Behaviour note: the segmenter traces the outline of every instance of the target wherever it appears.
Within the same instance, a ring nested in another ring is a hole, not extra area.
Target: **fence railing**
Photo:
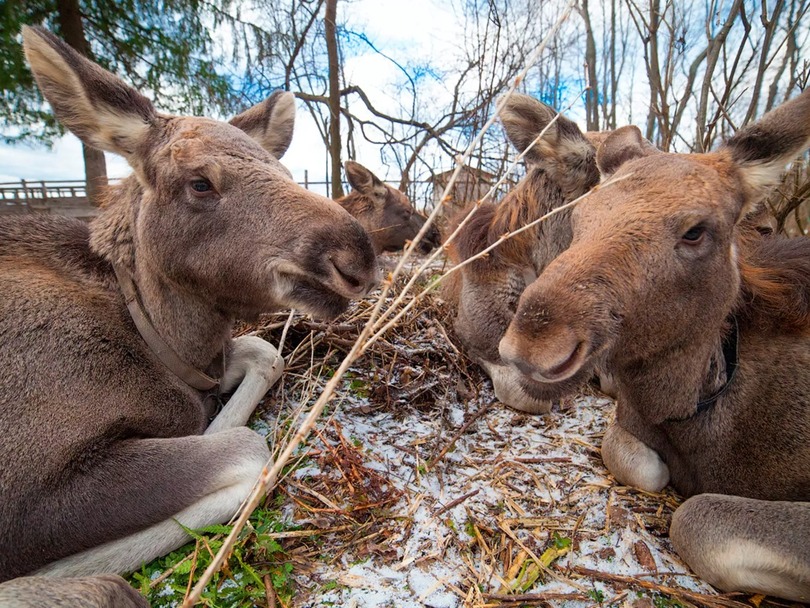
[[[18,202],[23,203],[29,201],[42,201],[50,199],[86,199],[86,185],[84,180],[44,181],[37,181],[21,180],[17,182],[0,183],[0,200],[7,203]]]
[[[17,182],[0,183],[0,214],[22,214],[34,212],[73,216],[88,219],[98,214],[98,209],[88,202],[85,180],[38,181],[21,180]]]
[[[87,198],[86,184],[84,180],[21,180],[13,182],[0,182],[0,213],[23,213],[31,211],[42,211],[58,213],[81,214],[81,209],[91,209],[90,215],[95,215],[96,211]],[[411,182],[407,194],[417,209],[421,211],[430,211],[437,202],[436,184],[428,180]],[[297,182],[307,189],[329,197],[331,184],[325,180],[310,180],[308,171],[304,171],[304,180]],[[481,192],[477,192],[472,196],[467,196],[465,200],[473,200],[487,190],[484,188]],[[112,184],[121,181],[117,179],[109,179]],[[397,182],[387,182],[396,187]]]

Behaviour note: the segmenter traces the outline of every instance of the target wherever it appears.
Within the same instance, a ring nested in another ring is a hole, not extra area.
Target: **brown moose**
[[[400,191],[384,183],[366,167],[354,161],[346,161],[344,165],[347,178],[353,189],[349,194],[337,200],[339,204],[356,218],[369,234],[376,253],[402,250],[408,242],[415,238],[424,225],[427,218],[416,210],[407,197]],[[431,226],[417,245],[418,250],[423,253],[428,253],[440,244],[440,235],[435,226]]]
[[[502,361],[498,352],[498,345],[511,320],[522,292],[554,258],[567,248],[571,241],[570,211],[562,211],[533,228],[505,241],[485,257],[472,261],[448,279],[443,295],[456,310],[454,328],[467,353],[483,367],[492,379],[497,399],[512,407],[533,413],[548,412],[551,404],[544,384],[536,382]],[[448,244],[448,255],[453,263],[458,264],[472,257],[506,234],[514,231],[588,191],[599,179],[596,163],[596,150],[590,139],[599,134],[583,134],[573,122],[561,115],[552,123],[557,111],[526,95],[513,93],[500,114],[508,139],[521,152],[528,150],[525,156],[527,175],[499,204],[482,203],[454,240]],[[552,122],[539,141],[534,140]]]
[[[182,545],[188,537],[177,522],[193,529],[227,520],[236,512],[270,457],[266,439],[244,426],[253,409],[281,372],[283,362],[274,348],[256,337],[230,338],[234,320],[292,306],[323,317],[333,317],[377,282],[374,249],[360,224],[336,203],[298,187],[277,160],[291,142],[295,103],[290,93],[276,93],[226,124],[202,118],[185,118],[157,113],[151,102],[41,28],[24,28],[25,53],[39,85],[59,120],[87,144],[125,156],[135,173],[108,193],[101,213],[89,228],[79,221],[53,217],[11,217],[0,220],[0,363],[4,370],[0,384],[0,582],[31,574],[70,577],[129,571]],[[125,606],[146,604],[120,577],[66,579],[18,578],[0,586],[0,605]],[[220,413],[216,411],[217,395],[235,391]]]
[[[741,220],[777,180],[786,163],[810,146],[810,90],[741,130],[716,152],[704,154],[664,154],[645,144],[635,126],[618,129],[600,146],[596,161],[602,174],[626,178],[593,193],[572,211],[573,242],[524,292],[515,315],[500,345],[500,357],[551,394],[564,395],[589,377],[596,363],[604,360],[615,377],[618,393],[616,420],[605,434],[601,451],[606,465],[621,483],[656,492],[669,483],[689,499],[675,512],[670,532],[675,549],[699,576],[721,589],[771,594],[794,600],[810,601],[810,239],[765,237]]]

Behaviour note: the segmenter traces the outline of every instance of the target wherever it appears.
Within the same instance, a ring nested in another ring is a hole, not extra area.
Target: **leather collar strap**
[[[161,362],[181,380],[191,387],[201,391],[208,391],[218,387],[220,382],[188,364],[180,358],[170,346],[166,343],[152,324],[142,307],[135,285],[129,272],[114,263],[113,268],[131,317],[142,338]]]
[[[669,418],[665,422],[678,422],[685,421],[708,410],[715,405],[718,399],[726,393],[732,383],[738,368],[739,358],[739,327],[736,317],[731,317],[731,329],[728,335],[724,339],[722,345],[722,352],[725,362],[726,379],[723,385],[708,397],[699,401],[694,412],[688,416],[681,418]]]

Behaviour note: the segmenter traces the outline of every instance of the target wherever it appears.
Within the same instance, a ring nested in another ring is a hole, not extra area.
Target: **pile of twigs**
[[[346,564],[365,562],[407,573],[441,562],[466,571],[457,581],[441,581],[461,606],[484,607],[588,605],[750,607],[744,596],[721,597],[691,578],[668,544],[669,519],[681,500],[672,493],[648,494],[617,485],[602,464],[598,446],[612,410],[608,401],[592,395],[558,404],[551,417],[529,416],[508,410],[494,399],[486,376],[459,351],[440,292],[431,292],[349,368],[330,406],[277,485],[274,496],[297,533],[288,533],[282,540],[299,585],[293,606],[326,606],[345,598],[330,583],[349,595],[352,587],[376,587],[376,582],[346,572]],[[288,370],[283,381],[267,399],[260,416],[271,425],[274,443],[284,444],[313,396],[318,394],[352,345],[373,308],[362,301],[334,323],[325,324],[304,316],[273,315],[245,329],[277,344],[284,334]],[[433,547],[422,538],[419,553],[408,547],[424,530],[416,511],[427,506],[431,520],[446,530],[444,541]],[[532,430],[548,442],[522,452],[521,443]],[[475,483],[455,486],[454,477],[462,463]],[[399,454],[400,463],[385,462],[378,449],[386,445]],[[444,500],[424,489],[435,482],[443,487]],[[431,436],[413,434],[414,423],[432,428]],[[464,411],[464,419],[453,418],[451,409]],[[433,605],[414,590],[413,598]],[[620,562],[628,566],[619,573],[613,566]],[[374,426],[384,418],[387,426]]]

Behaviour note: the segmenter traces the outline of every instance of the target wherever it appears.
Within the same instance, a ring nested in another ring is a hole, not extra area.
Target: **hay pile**
[[[279,508],[284,530],[274,534],[290,567],[290,593],[284,596],[267,583],[267,606],[445,607],[568,606],[760,606],[761,597],[719,596],[709,586],[694,578],[674,553],[666,535],[672,513],[681,501],[674,493],[649,494],[617,485],[602,464],[598,447],[613,410],[611,401],[588,390],[577,398],[556,405],[549,416],[529,416],[505,408],[495,400],[485,374],[462,355],[450,330],[450,312],[438,293],[431,293],[352,366],[310,440],[300,448],[270,499]],[[353,343],[371,311],[369,302],[360,302],[332,325],[301,316],[275,315],[244,329],[279,345],[285,331],[283,352],[288,364],[286,374],[259,410],[258,428],[272,437],[271,445],[283,446]]]

